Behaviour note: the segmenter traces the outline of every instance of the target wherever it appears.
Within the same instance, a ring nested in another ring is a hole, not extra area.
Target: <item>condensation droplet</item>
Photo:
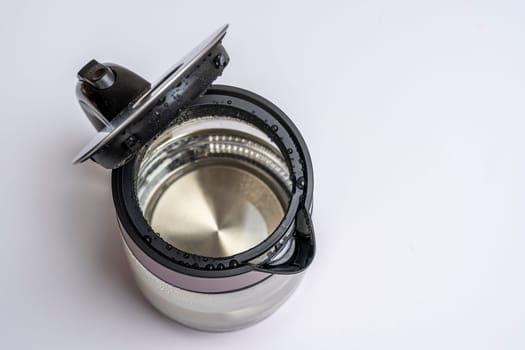
[[[297,181],[297,186],[299,189],[303,189],[305,185],[305,182],[304,177],[299,177]]]

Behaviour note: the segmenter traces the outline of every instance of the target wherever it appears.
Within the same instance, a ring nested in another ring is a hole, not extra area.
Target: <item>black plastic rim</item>
[[[256,126],[268,135],[280,149],[289,167],[292,186],[289,204],[285,215],[277,229],[262,242],[251,249],[229,257],[207,257],[186,253],[169,244],[153,231],[145,219],[139,206],[135,191],[135,183],[137,168],[144,152],[140,152],[128,163],[112,172],[112,189],[116,212],[125,232],[139,248],[155,261],[169,269],[191,276],[211,278],[217,278],[237,275],[258,269],[273,256],[276,250],[291,237],[290,229],[294,224],[298,210],[311,210],[313,195],[313,170],[310,156],[304,140],[293,122],[276,106],[262,97],[243,89],[221,85],[212,85],[203,96],[195,100],[193,104],[177,116],[172,125],[205,115],[224,115],[244,120]]]

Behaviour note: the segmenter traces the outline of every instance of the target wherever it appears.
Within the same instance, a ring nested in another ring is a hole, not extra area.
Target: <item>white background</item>
[[[306,2],[263,1],[259,3],[222,1],[148,1],[140,3],[16,1],[0,3],[0,97],[1,101],[0,174],[0,348],[5,349],[317,349],[525,349],[525,138],[525,10],[523,2],[398,1]],[[232,61],[218,82],[246,88],[269,98],[291,116],[308,142],[315,167],[315,221],[319,252],[299,290],[275,315],[250,329],[224,334],[211,334],[190,330],[165,318],[148,305],[134,285],[120,245],[110,191],[110,173],[92,163],[71,167],[70,160],[95,132],[79,109],[74,94],[76,73],[90,58],[120,63],[154,81],[184,53],[225,22],[232,25],[224,42]]]

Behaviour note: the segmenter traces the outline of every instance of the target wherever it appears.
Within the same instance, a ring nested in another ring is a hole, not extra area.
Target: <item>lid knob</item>
[[[104,89],[108,88],[112,86],[115,80],[115,75],[110,67],[100,63],[93,59],[84,66],[78,73],[78,79],[83,82],[87,83],[98,89]]]
[[[78,72],[77,97],[82,108],[88,118],[94,127],[99,131],[110,124],[115,117],[132,102],[146,92],[150,87],[150,83],[135,73],[123,67],[111,63],[102,64],[93,59],[89,62]]]

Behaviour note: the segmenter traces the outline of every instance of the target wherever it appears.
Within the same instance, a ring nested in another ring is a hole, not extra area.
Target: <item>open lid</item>
[[[77,97],[84,112],[99,133],[83,148],[75,158],[73,164],[83,162],[90,158],[104,167],[112,170],[123,165],[129,160],[146,144],[164,130],[177,116],[178,112],[189,106],[193,100],[202,95],[228,64],[229,58],[221,42],[229,25],[224,25],[172,67],[165,75],[152,85],[136,74],[118,65],[109,63],[103,64],[93,60],[86,64],[78,73]]]

